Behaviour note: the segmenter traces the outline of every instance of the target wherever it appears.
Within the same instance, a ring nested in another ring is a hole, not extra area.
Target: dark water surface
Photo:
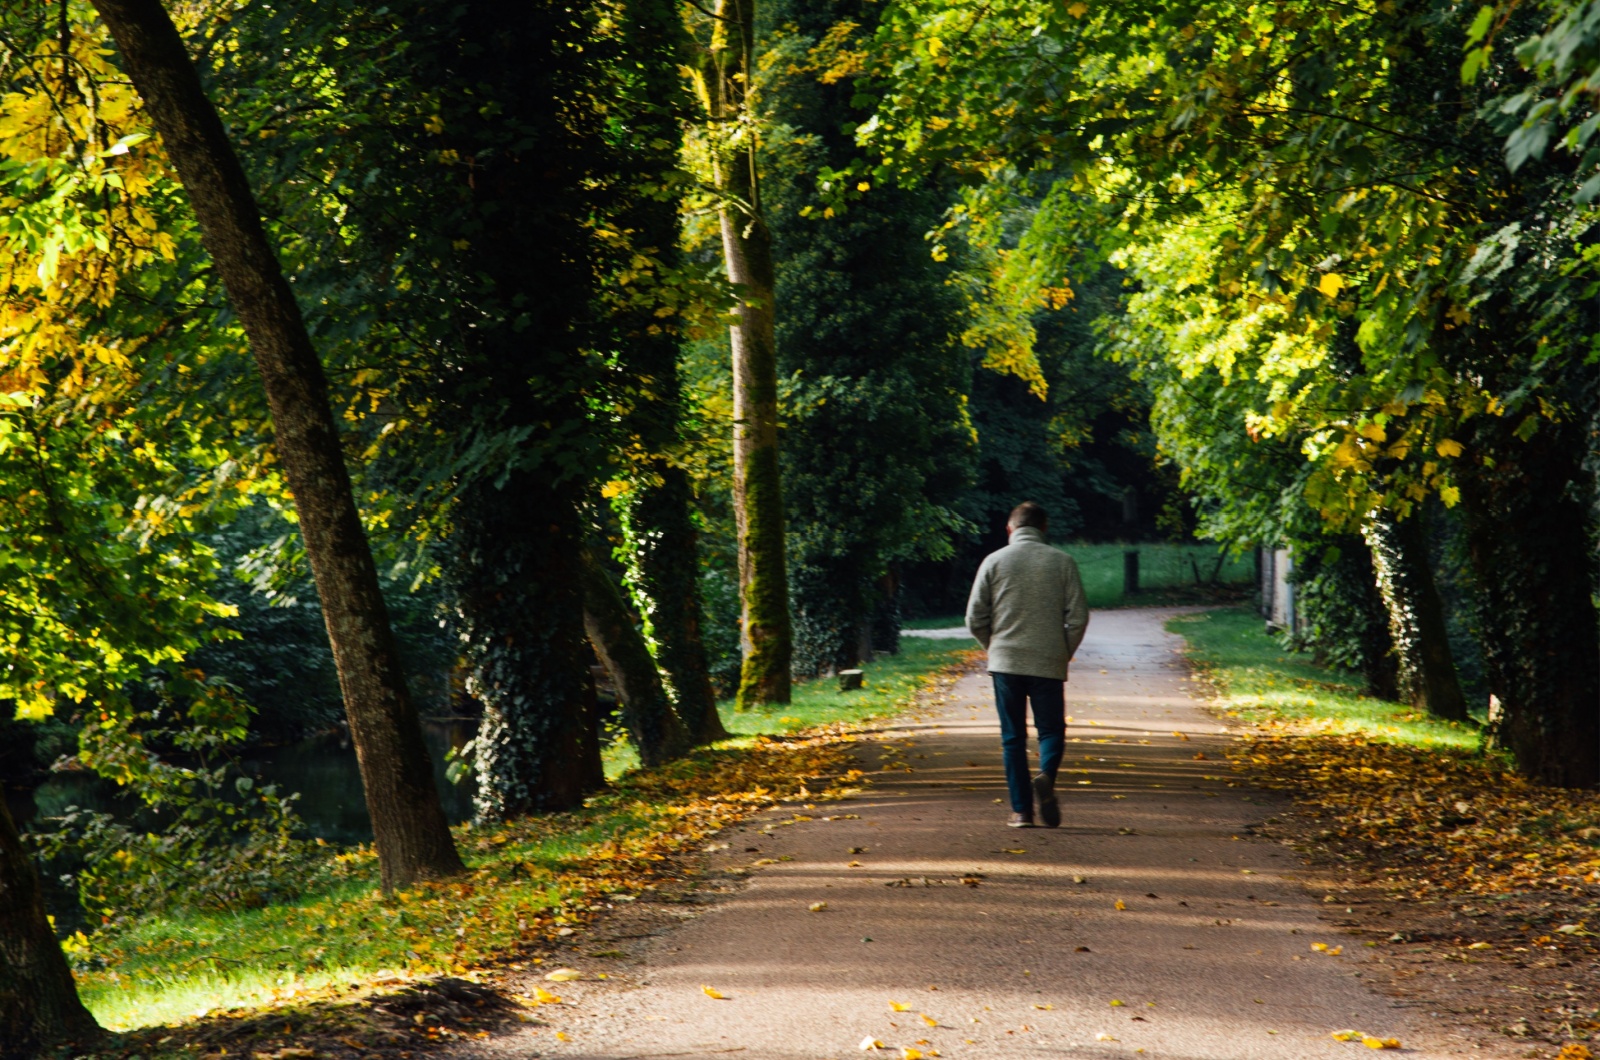
[[[320,735],[290,744],[255,749],[240,757],[245,772],[262,784],[276,784],[281,793],[300,792],[296,808],[311,835],[340,845],[371,841],[372,835],[354,749],[343,733]],[[38,819],[59,815],[72,806],[99,811],[131,815],[138,809],[135,801],[112,784],[88,773],[57,774],[32,793],[13,802],[12,810],[24,832]],[[445,776],[445,754],[452,748],[459,748],[476,733],[477,719],[436,719],[424,721],[423,726],[443,807],[451,824],[470,818],[475,787],[470,775],[454,785]]]

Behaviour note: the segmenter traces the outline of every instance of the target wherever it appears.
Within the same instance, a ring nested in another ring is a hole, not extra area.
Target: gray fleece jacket
[[[1024,527],[1013,531],[1009,545],[985,557],[974,581],[967,608],[965,625],[987,650],[989,671],[1066,680],[1069,663],[1084,636],[1090,615],[1077,566],[1069,556],[1045,542],[1044,534],[1036,528]]]

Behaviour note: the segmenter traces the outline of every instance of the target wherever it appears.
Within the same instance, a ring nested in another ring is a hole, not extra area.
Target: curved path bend
[[[713,868],[762,865],[713,900],[673,910],[674,927],[647,931],[622,916],[571,957],[572,966],[607,979],[559,984],[564,1004],[539,1007],[541,1025],[478,1047],[477,1055],[606,1059],[714,1057],[811,1060],[857,1056],[975,1058],[1166,1058],[1170,1060],[1299,1060],[1370,1055],[1360,1044],[1330,1037],[1344,1028],[1400,1040],[1408,1057],[1492,1056],[1442,1024],[1380,993],[1363,943],[1339,931],[1337,910],[1303,891],[1292,851],[1251,835],[1251,827],[1282,807],[1281,796],[1233,784],[1224,756],[1227,731],[1194,701],[1179,639],[1162,629],[1171,609],[1096,612],[1068,685],[1069,741],[1061,779],[1065,822],[1059,830],[1008,830],[991,686],[985,675],[968,676],[941,702],[901,719],[861,751],[876,781],[861,798],[818,806],[811,820],[778,826],[801,809],[792,805],[722,834]],[[1344,947],[1339,956],[1312,949],[1313,942]],[[884,1052],[859,1052],[863,1042],[882,1042]]]

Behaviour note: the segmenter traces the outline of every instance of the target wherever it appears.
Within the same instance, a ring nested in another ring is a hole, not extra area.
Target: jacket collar
[[[1033,527],[1019,527],[1011,533],[1010,543],[1016,544],[1022,542],[1045,543],[1045,535],[1040,529]]]

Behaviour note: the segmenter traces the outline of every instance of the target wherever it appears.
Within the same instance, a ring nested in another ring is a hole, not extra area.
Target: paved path
[[[732,846],[715,860],[724,867],[771,859],[749,881],[635,950],[636,961],[571,956],[574,966],[608,980],[560,984],[566,1003],[537,1010],[546,1024],[491,1046],[497,1056],[606,1058],[719,1057],[819,1060],[856,1056],[863,1039],[881,1041],[894,1058],[906,1047],[947,1058],[1113,1057],[1261,1060],[1370,1055],[1360,1044],[1334,1042],[1329,1032],[1350,1028],[1402,1040],[1408,1056],[1484,1055],[1422,1013],[1404,1010],[1361,980],[1368,953],[1337,928],[1337,910],[1306,895],[1294,879],[1299,863],[1286,848],[1250,836],[1249,827],[1275,811],[1277,795],[1230,786],[1222,726],[1193,703],[1177,639],[1161,629],[1169,610],[1097,612],[1068,686],[1071,726],[1061,781],[1066,819],[1061,830],[1008,830],[989,679],[965,677],[947,700],[885,735],[875,784],[861,799],[818,807],[815,819],[782,826],[800,807],[759,818],[719,838]],[[603,926],[585,952],[614,945]],[[1312,950],[1317,942],[1347,946],[1338,957]]]

